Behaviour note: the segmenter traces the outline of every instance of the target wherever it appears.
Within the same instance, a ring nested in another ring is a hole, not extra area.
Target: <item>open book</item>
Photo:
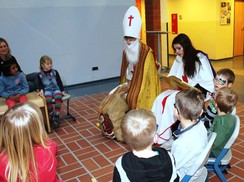
[[[189,85],[185,82],[175,76],[171,75],[173,76],[166,77],[168,76],[162,76],[162,77],[169,85],[172,89],[181,90],[190,89],[190,88],[194,89],[198,89]]]

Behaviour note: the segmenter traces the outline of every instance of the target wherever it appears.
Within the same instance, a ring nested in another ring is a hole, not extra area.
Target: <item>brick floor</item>
[[[70,101],[70,112],[75,116],[77,121],[75,122],[71,120],[62,120],[59,128],[55,131],[49,134],[50,138],[57,142],[59,147],[57,158],[59,163],[57,174],[59,178],[66,182],[73,182],[80,181],[89,182],[93,178],[100,182],[107,182],[112,180],[113,168],[114,163],[118,157],[128,151],[126,144],[121,143],[108,139],[101,135],[100,131],[95,124],[98,118],[97,109],[99,104],[108,93],[101,93],[77,98],[72,98]],[[239,115],[241,122],[241,128],[239,136],[233,147],[233,157],[231,163],[231,167],[226,177],[228,181],[242,181],[244,178],[244,164],[243,160],[244,156],[243,152],[244,136],[243,137],[244,126],[243,122],[244,118],[244,103],[237,103],[237,114]],[[214,182],[220,181],[215,174],[209,173],[209,181]],[[61,114],[65,114],[63,110]]]

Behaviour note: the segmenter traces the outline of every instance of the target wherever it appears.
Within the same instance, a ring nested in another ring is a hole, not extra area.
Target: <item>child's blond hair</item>
[[[122,129],[122,134],[125,141],[133,150],[139,151],[144,149],[153,144],[153,140],[156,132],[156,119],[154,115],[150,110],[142,109],[135,109],[137,110],[132,110],[127,113],[124,118],[121,125]]]
[[[48,136],[45,130],[42,113],[39,107],[33,103],[29,102],[25,102],[16,105],[5,112],[1,119],[0,126],[0,155],[6,155],[8,160],[8,164],[5,173],[7,178],[9,182],[14,182],[18,181],[27,182],[31,180],[37,181],[38,179],[37,169],[33,146],[36,145],[42,146],[47,149],[49,147],[45,144],[48,139]]]
[[[48,62],[52,63],[52,59],[48,56],[47,55],[43,55],[40,59],[40,69],[43,70],[42,65]]]
[[[215,101],[217,105],[217,106],[221,112],[223,112],[227,114],[231,113],[234,108],[236,105],[238,100],[238,96],[236,92],[234,92],[231,88],[227,87],[224,87],[219,89],[215,96]]]

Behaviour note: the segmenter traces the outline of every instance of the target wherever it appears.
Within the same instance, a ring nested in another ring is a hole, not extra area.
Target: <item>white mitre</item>
[[[127,11],[125,14],[123,21],[123,28],[124,36],[132,37],[140,39],[140,34],[142,22],[139,10],[135,6],[131,6]]]

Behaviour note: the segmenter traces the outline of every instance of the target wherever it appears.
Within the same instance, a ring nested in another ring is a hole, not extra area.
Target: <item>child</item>
[[[121,124],[123,137],[125,141],[130,147],[133,151],[127,153],[122,156],[117,160],[115,165],[113,178],[113,182],[120,181],[170,181],[174,181],[177,177],[175,170],[174,163],[172,156],[165,149],[161,148],[152,148],[153,142],[156,135],[156,119],[152,112],[148,110],[144,109],[130,110],[125,116]]]
[[[15,103],[22,102],[26,102],[27,100],[26,94],[29,92],[29,88],[25,75],[24,76],[23,72],[20,72],[17,65],[15,61],[11,60],[9,60],[8,63],[4,64],[3,69],[3,74],[0,78],[0,96],[6,99],[6,103],[9,109],[10,108],[17,104]]]
[[[235,79],[235,75],[233,71],[227,68],[223,68],[218,71],[215,78],[214,79],[214,84],[215,92],[211,94],[213,97],[216,92],[221,88],[226,87],[232,87],[233,84]],[[210,128],[211,124],[212,125],[214,117],[217,115],[217,109],[215,108],[214,101],[214,100],[212,96],[209,102],[209,104],[206,111],[205,112],[202,116],[202,119],[200,120],[204,121],[206,128]]]
[[[213,124],[210,130],[217,133],[217,136],[214,142],[210,155],[212,157],[217,157],[231,136],[235,128],[235,116],[231,114],[231,113],[233,109],[236,105],[238,100],[238,95],[232,90],[228,87],[224,87],[220,89],[219,89],[215,97],[215,106],[217,109],[218,116],[217,114],[216,117],[215,115]]]
[[[4,74],[3,73],[4,65],[9,63],[9,61],[12,61],[17,64],[16,65],[19,71],[19,72],[23,72],[15,57],[11,54],[11,50],[8,43],[4,38],[0,37],[0,75]],[[37,90],[36,89],[35,81],[37,80],[37,78],[36,74],[32,73],[27,75],[26,76],[27,82],[29,86],[29,92]]]
[[[181,180],[186,174],[186,173],[192,166],[199,155],[208,143],[207,131],[203,123],[199,119],[203,111],[204,102],[204,98],[203,94],[199,91],[195,89],[191,89],[189,90],[185,90],[181,91],[176,94],[175,102],[174,115],[180,122],[180,129],[176,130],[174,134],[177,138],[173,143],[171,150],[173,156],[174,156],[176,164],[176,170]],[[198,178],[201,175],[202,171],[201,169],[191,178],[194,179]]]
[[[40,109],[34,104],[30,102],[21,103],[9,109],[2,117],[0,124],[0,182],[13,182],[20,181],[24,182],[47,181],[53,182],[58,180],[56,174],[57,161],[55,156],[57,151],[57,144],[49,139],[44,127],[42,113]]]
[[[57,70],[53,69],[52,68],[52,59],[48,56],[45,55],[40,58],[40,67],[41,71],[38,74],[38,80],[39,86],[38,86],[40,90],[39,95],[45,95],[49,115],[50,119],[50,124],[53,129],[55,129],[59,127],[59,115],[61,107],[62,101],[62,96],[67,94],[64,91],[63,83],[62,82],[59,74]],[[55,102],[55,107],[53,108],[52,102],[54,98]]]

